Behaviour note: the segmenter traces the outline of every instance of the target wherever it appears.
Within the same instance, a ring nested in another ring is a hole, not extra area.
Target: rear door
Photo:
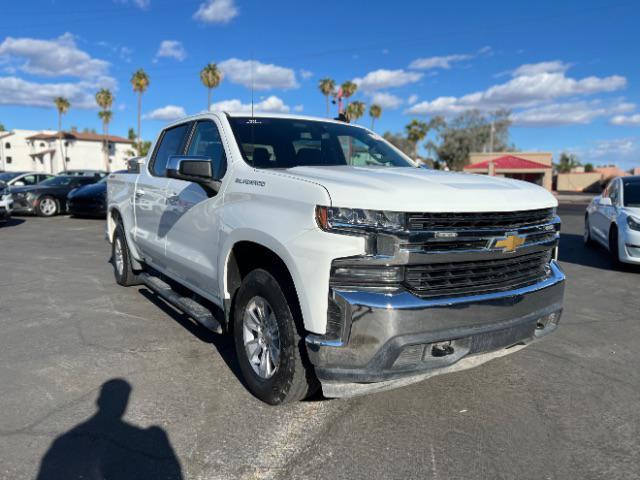
[[[220,231],[220,208],[222,201],[222,192],[212,197],[198,184],[178,179],[170,179],[167,189],[167,254],[168,270],[170,275],[204,296],[218,298],[219,294],[217,274]],[[197,121],[187,148],[186,155],[210,158],[215,178],[221,180],[226,172],[227,157],[218,124],[211,119]]]
[[[183,153],[184,146],[192,123],[184,123],[165,130],[157,144],[148,165],[141,169],[134,193],[136,225],[134,232],[135,242],[145,261],[155,267],[161,269],[166,268],[165,253],[165,247],[168,230],[166,219],[166,189],[168,182],[166,175],[166,165],[170,156]]]

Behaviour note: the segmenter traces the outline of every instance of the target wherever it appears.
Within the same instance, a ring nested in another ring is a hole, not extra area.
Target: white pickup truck
[[[233,334],[240,368],[250,391],[265,402],[276,404],[303,399],[321,386],[326,397],[352,396],[412,383],[434,375],[468,368],[514,351],[556,329],[560,318],[565,278],[556,261],[560,226],[555,198],[541,187],[508,179],[418,168],[411,160],[371,130],[342,122],[299,116],[208,113],[177,121],[164,129],[137,174],[111,174],[108,180],[108,209],[107,236],[111,243],[116,281],[123,286],[143,283],[158,295],[210,329]]]

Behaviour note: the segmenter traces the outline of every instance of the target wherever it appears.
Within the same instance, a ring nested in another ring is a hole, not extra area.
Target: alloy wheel
[[[254,372],[262,379],[266,380],[272,377],[278,369],[281,351],[279,331],[275,314],[267,300],[260,296],[255,296],[247,304],[243,317],[243,341],[247,357]]]

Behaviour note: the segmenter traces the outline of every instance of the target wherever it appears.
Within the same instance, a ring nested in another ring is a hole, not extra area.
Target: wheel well
[[[616,223],[612,223],[610,227],[609,234],[609,240],[610,246],[613,239],[614,234],[617,235],[618,233],[618,229]]]
[[[228,259],[226,273],[226,288],[229,294],[229,302],[226,306],[225,311],[227,315],[227,324],[230,328],[233,322],[233,308],[235,297],[244,277],[253,270],[261,268],[272,274],[278,281],[291,307],[294,318],[302,319],[298,296],[292,276],[283,260],[274,252],[265,246],[249,241],[241,241],[234,245]]]

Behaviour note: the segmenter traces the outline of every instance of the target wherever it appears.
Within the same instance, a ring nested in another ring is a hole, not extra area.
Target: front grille
[[[407,288],[417,295],[424,297],[451,296],[487,293],[513,289],[535,283],[545,278],[549,273],[550,251],[545,251],[505,258],[486,260],[438,263],[406,267],[405,282]]]
[[[488,229],[511,230],[550,222],[554,216],[553,208],[511,212],[491,212],[469,213],[408,213],[408,226],[411,231],[434,230],[452,230],[465,229],[469,230],[480,229]]]

